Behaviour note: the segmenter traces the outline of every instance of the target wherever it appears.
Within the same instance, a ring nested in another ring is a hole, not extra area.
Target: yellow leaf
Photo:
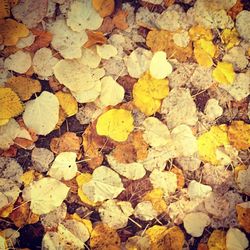
[[[81,201],[89,205],[93,206],[96,204],[90,200],[89,199],[83,192],[82,187],[82,185],[87,183],[92,179],[92,175],[88,173],[85,173],[78,175],[76,178],[77,183],[78,187],[78,196],[80,197]]]
[[[158,213],[162,213],[166,211],[167,207],[165,200],[163,199],[163,195],[164,193],[162,189],[156,188],[158,189],[154,189],[145,195],[142,200],[145,201],[150,201],[152,203],[153,207]]]
[[[208,246],[209,250],[226,250],[226,232],[225,232],[221,230],[214,230],[210,236],[208,240]]]
[[[0,249],[4,250],[8,250],[9,249],[7,244],[7,240],[5,239],[3,231],[0,231]]]
[[[248,233],[250,233],[250,201],[242,203],[236,205],[237,219],[240,226],[244,228],[244,230]]]
[[[112,109],[104,113],[98,118],[96,126],[96,130],[98,135],[107,136],[114,140],[119,142],[126,141],[130,132],[132,132],[134,128],[133,121],[134,121],[131,112],[124,109]]]
[[[10,16],[10,5],[8,0],[1,0],[0,3],[0,18],[4,18]]]
[[[92,0],[92,4],[95,10],[99,13],[101,17],[105,17],[111,15],[113,13],[115,5],[115,1],[113,0]]]
[[[169,92],[168,81],[167,79],[160,79],[160,80],[152,78],[149,73],[147,73],[142,76],[134,86],[133,89],[133,96],[134,100],[133,100],[136,107],[140,109],[141,111],[147,115],[151,115],[155,113],[159,108],[161,104],[161,100],[167,96]]]
[[[24,101],[29,100],[34,93],[41,92],[41,85],[39,81],[37,80],[33,80],[33,79],[21,76],[16,77],[14,76],[8,79],[6,84],[5,85],[5,86],[10,88],[16,93],[17,93],[21,100]]]
[[[69,93],[61,92],[63,91],[59,91],[54,95],[56,95],[59,101],[59,103],[62,108],[69,118],[69,116],[71,116],[75,115],[77,113],[78,107],[77,102],[73,96]]]
[[[90,234],[91,234],[92,230],[93,230],[92,223],[90,220],[86,219],[82,219],[78,214],[74,213],[75,214],[70,215],[71,218],[84,224],[87,228]]]
[[[152,227],[148,229],[147,228],[146,234],[150,237],[151,243],[151,250],[182,250],[183,248],[184,242],[184,238],[185,240],[184,234],[180,228],[176,226],[172,227],[168,229],[164,226],[160,226],[156,225]]]
[[[24,186],[28,186],[33,180],[34,182],[35,176],[35,170],[30,170],[26,172],[21,176],[20,180],[21,179],[24,184]]]
[[[3,125],[5,120],[7,124],[8,121],[9,119],[18,115],[23,112],[24,108],[19,98],[15,92],[11,89],[10,88],[0,87],[0,108],[1,106],[0,113],[0,124]]]
[[[213,71],[212,75],[215,81],[222,84],[232,84],[234,81],[235,77],[235,73],[232,64],[227,62],[218,62],[217,66],[216,67]]]
[[[249,148],[250,146],[250,124],[248,124],[242,121],[233,121],[229,127],[228,132],[228,137],[231,145],[232,144],[236,149],[241,150],[245,150]]]
[[[100,250],[119,250],[121,249],[120,244],[120,238],[116,231],[105,224],[101,223],[98,223],[94,228],[91,234],[90,241],[90,247],[91,249]]]
[[[213,65],[213,61],[212,59],[215,55],[216,50],[216,46],[211,42],[213,41],[208,41],[204,39],[200,39],[195,42],[194,55],[199,65],[206,67],[210,67]]]
[[[229,29],[224,29],[221,35],[222,41],[225,45],[226,43],[226,49],[228,49],[228,50],[232,48],[240,43],[239,35],[236,29],[235,28],[231,30]]]
[[[14,208],[14,206],[15,205],[11,204],[9,205],[0,211],[0,217],[5,218],[7,218],[13,210]]]
[[[211,41],[213,39],[213,35],[211,30],[203,27],[203,26],[198,25],[196,26],[191,27],[189,31],[189,35],[192,41],[196,41],[200,39],[204,39],[208,41]]]
[[[12,19],[1,19],[0,22],[0,35],[2,35],[4,39],[4,45],[8,46],[12,46],[16,45],[16,44],[20,38],[25,37],[26,37],[29,35],[29,31],[25,25],[21,23],[19,23]]]
[[[209,131],[204,133],[198,137],[198,152],[201,160],[206,161],[204,162],[209,162],[212,164],[219,164],[219,161],[216,156],[216,149],[221,146],[224,146],[229,144],[229,142],[227,134],[227,126],[223,124],[223,125],[216,126],[212,126],[210,130]]]

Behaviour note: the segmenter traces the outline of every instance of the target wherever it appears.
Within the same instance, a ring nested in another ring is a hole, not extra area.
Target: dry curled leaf
[[[85,48],[89,48],[93,46],[94,45],[98,44],[101,45],[106,43],[107,41],[107,39],[102,32],[95,31],[91,31],[90,30],[86,31],[86,32],[88,36],[88,41],[83,45]]]
[[[127,11],[123,10],[118,10],[118,11],[113,18],[112,21],[115,27],[121,30],[125,30],[129,27],[127,21],[126,23],[126,19],[128,15]]]
[[[39,81],[38,80],[34,80],[30,78],[21,76],[16,76],[18,77],[13,76],[13,77],[8,78],[7,82],[5,86],[10,88],[17,93],[20,98],[22,101],[26,101],[29,100],[34,93],[41,92],[41,85]]]

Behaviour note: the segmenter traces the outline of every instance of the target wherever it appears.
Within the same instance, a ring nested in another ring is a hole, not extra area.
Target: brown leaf
[[[178,189],[182,189],[183,188],[185,183],[185,179],[183,173],[184,172],[180,169],[174,166],[170,171],[174,173],[175,175],[176,173],[177,179],[177,185]]]
[[[62,152],[73,152],[78,153],[80,149],[80,139],[75,133],[71,132],[65,132],[63,135],[58,138],[52,138],[51,142],[50,143],[50,150],[56,154],[58,154]]]
[[[62,89],[63,87],[63,85],[58,82],[55,78],[56,77],[49,77],[49,84],[51,89],[55,92],[56,92]]]
[[[188,46],[184,48],[178,46],[174,43],[173,36],[174,33],[164,30],[159,30],[161,31],[155,30],[153,30],[148,33],[146,40],[146,43],[149,48],[154,52],[159,51],[165,51],[167,54],[168,58],[175,58],[179,61],[181,62],[185,62],[192,57],[193,50],[192,47],[192,42],[190,42]]]
[[[52,34],[50,32],[39,29],[33,28],[35,29],[31,29],[32,33],[36,36],[34,43],[30,46],[25,49],[26,50],[31,52],[35,52],[39,49],[44,47],[48,47],[50,43],[52,40]]]
[[[16,53],[19,49],[15,46],[5,46],[3,50],[0,51],[0,56],[5,58],[11,55],[12,54]]]
[[[30,203],[23,202],[21,198],[19,198],[15,204],[15,207],[9,217],[14,223],[16,227],[22,227],[25,225],[29,224],[33,224],[39,221],[39,215],[33,214],[30,209],[29,204]]]
[[[236,205],[237,219],[240,226],[244,228],[244,230],[248,233],[250,233],[250,205],[246,202],[244,203],[238,204]]]
[[[92,47],[92,46],[97,44],[101,44],[101,45],[106,43],[107,41],[107,39],[102,32],[93,31],[89,31],[90,30],[86,31],[86,32],[88,36],[88,41],[82,46],[86,48]]]
[[[131,77],[132,76],[126,75],[124,76],[120,76],[117,80],[117,81],[120,85],[124,87],[125,91],[129,93],[132,93],[133,88],[134,84],[139,80]]]
[[[4,157],[15,157],[17,153],[17,148],[16,147],[12,145],[9,149],[1,152],[0,155]]]
[[[231,16],[232,19],[235,20],[237,15],[242,11],[244,6],[242,2],[240,1],[242,0],[237,0],[236,4],[230,9],[229,8],[228,15]]]
[[[113,0],[92,0],[92,4],[95,10],[99,13],[101,17],[105,17],[111,15],[113,13],[115,6],[115,1]]]
[[[118,11],[113,18],[113,20],[112,20],[115,27],[121,30],[126,30],[128,27],[128,23],[127,25],[126,19],[128,15],[128,13],[124,10],[118,10]]]
[[[103,20],[103,23],[102,24],[98,29],[97,31],[102,32],[104,34],[111,33],[114,28],[114,24],[111,17],[107,16],[109,17],[105,17]]]
[[[164,0],[164,4],[167,8],[168,7],[174,4],[175,2],[175,0]]]

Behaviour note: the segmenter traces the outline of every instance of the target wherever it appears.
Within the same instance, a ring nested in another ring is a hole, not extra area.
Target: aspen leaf
[[[238,222],[243,229],[248,233],[250,232],[250,201],[242,203],[236,205],[236,209]]]
[[[59,118],[59,104],[58,100],[55,95],[49,92],[45,91],[43,91],[39,97],[26,103],[25,110],[23,115],[23,119],[25,124],[28,128],[32,128],[36,133],[42,135],[46,135],[52,131],[53,130],[54,130]]]
[[[100,250],[120,250],[120,243],[121,241],[119,236],[115,230],[111,228],[107,225],[102,223],[98,223],[94,228],[92,232],[91,231],[90,241],[90,245],[91,249]]]
[[[81,201],[89,205],[94,206],[95,204],[95,203],[91,201],[83,191],[82,188],[83,185],[89,182],[92,178],[91,174],[87,173],[85,173],[78,175],[76,178],[76,179],[78,187],[78,196],[80,197]]]
[[[84,48],[89,48],[96,44],[105,44],[107,41],[107,39],[102,32],[92,31],[89,30],[87,31],[86,32],[88,36],[88,41],[84,44]]]
[[[25,201],[31,201],[30,208],[31,209],[33,213],[40,215],[41,214],[46,214],[52,211],[61,205],[63,201],[67,196],[69,189],[66,185],[57,180],[53,178],[47,177],[45,177],[40,180],[33,182],[28,186],[23,189],[22,195]]]
[[[172,250],[182,250],[183,248],[185,238],[184,234],[180,228],[176,226],[169,228],[169,229],[164,226],[163,226],[156,225],[146,230],[146,235],[150,236],[151,244],[151,250],[167,250],[165,249]]]
[[[215,56],[216,48],[212,41],[208,41],[204,39],[201,39],[195,42],[194,54],[195,58],[199,65],[206,67],[211,67],[213,64],[213,60],[211,59]]]
[[[25,37],[26,37],[29,35],[29,31],[25,25],[21,23],[19,23],[13,19],[1,19],[0,22],[0,35],[2,35],[4,40],[3,44],[6,46],[11,46],[16,45],[16,44],[20,38]]]
[[[55,95],[58,99],[60,105],[68,117],[72,116],[76,114],[78,109],[77,101],[75,99],[70,93],[66,93],[62,91],[59,91],[55,93]]]
[[[104,166],[101,166],[97,168],[93,171],[92,178],[89,182],[83,184],[82,187],[83,192],[85,193],[90,200],[95,202],[99,201],[103,201],[107,199],[111,199],[115,198],[124,190],[123,185],[120,178],[118,174],[109,168]]]
[[[63,180],[61,179],[68,180],[69,180],[75,177],[77,172],[76,157],[77,157],[76,153],[72,152],[62,152],[56,157],[52,165],[47,174],[54,178],[58,180]]]
[[[10,17],[8,16],[10,16],[10,5],[8,0],[4,0],[0,1],[0,18]]]
[[[134,128],[133,122],[133,118],[131,112],[123,109],[112,109],[102,114],[97,120],[96,128],[97,134],[102,135],[109,137],[114,140],[120,142],[127,140],[128,136],[132,131]]]
[[[101,17],[105,17],[111,15],[113,13],[115,5],[115,1],[113,0],[92,0],[92,4],[94,9],[99,13]]]
[[[127,250],[151,250],[150,245],[150,240],[148,236],[142,235],[144,236],[135,236],[128,238],[128,239],[125,246]]]
[[[222,41],[226,46],[226,47],[228,50],[234,47],[234,46],[239,44],[240,42],[239,35],[236,29],[235,28],[231,30],[229,29],[224,29],[221,35]]]
[[[226,249],[229,250],[243,250],[247,248],[249,246],[249,242],[246,236],[242,231],[237,228],[231,228],[227,231],[226,238]]]
[[[172,66],[166,58],[166,52],[162,51],[157,51],[153,56],[151,61],[150,64],[150,69],[149,67],[150,74],[153,78],[158,79],[163,79],[165,78],[172,73]],[[159,66],[160,64],[160,68]]]
[[[250,195],[250,169],[249,167],[246,169],[240,169],[238,173],[238,176],[236,178],[236,182],[239,187],[241,191],[242,192],[246,194],[246,195]]]
[[[189,31],[189,35],[192,41],[196,41],[200,39],[204,39],[208,41],[211,41],[213,39],[213,35],[211,30],[200,25],[195,25],[197,26],[192,26]]]
[[[139,203],[138,203],[135,208],[134,212],[134,216],[139,219],[142,220],[147,221],[155,219],[157,217],[158,213],[154,208],[151,202],[152,201],[143,201]]]
[[[213,71],[212,75],[215,81],[222,84],[231,84],[234,82],[235,78],[235,73],[232,64],[227,62],[218,62],[217,66],[216,67]]]
[[[6,124],[9,120],[9,119],[18,115],[23,112],[24,109],[22,104],[19,98],[15,92],[10,88],[8,88],[0,87],[0,105],[1,109],[0,114],[0,125],[2,125]]]
[[[18,77],[13,76],[13,77],[8,78],[7,82],[5,85],[5,86],[10,88],[18,94],[22,101],[26,101],[29,100],[34,93],[41,92],[41,85],[39,81],[38,80],[34,80],[30,78],[21,76],[16,76]]]
[[[241,150],[245,150],[249,148],[250,146],[250,125],[242,121],[233,121],[229,127],[228,130],[228,138],[230,142],[236,149]]]
[[[221,230],[214,230],[210,236],[208,240],[208,246],[209,250],[226,250],[226,232],[225,232]]]
[[[154,209],[160,214],[166,211],[167,207],[166,203],[163,197],[164,193],[162,189],[154,189],[147,194],[141,199],[145,201],[149,201],[151,202]]]
[[[126,19],[127,19],[128,13],[127,11],[119,9],[114,16],[112,20],[112,22],[116,28],[120,29],[121,30],[126,30],[129,26]]]
[[[134,100],[133,101],[136,107],[137,107],[144,113],[149,116],[155,113],[160,107],[161,103],[161,99],[162,99],[168,95],[169,89],[168,84],[168,80],[165,79],[159,80],[152,78],[147,72],[145,75],[140,78],[133,88],[133,96]]]
[[[199,136],[197,141],[198,143],[198,152],[201,160],[209,162],[213,164],[217,164],[220,162],[219,161],[216,156],[216,150],[218,147],[228,145],[229,143],[227,132],[228,129],[227,129],[226,125],[220,125],[218,126],[212,126],[210,130],[206,132]]]

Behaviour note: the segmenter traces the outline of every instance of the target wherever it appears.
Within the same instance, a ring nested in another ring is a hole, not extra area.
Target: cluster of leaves
[[[250,171],[249,151],[250,145],[250,106],[249,102],[250,80],[250,13],[240,0],[198,0],[194,1],[154,0],[127,1],[101,0],[31,0],[21,1],[2,0],[0,4],[0,225],[0,248],[35,249],[78,249],[179,250],[183,249],[234,250],[245,250],[249,244],[247,237],[250,232]]]

